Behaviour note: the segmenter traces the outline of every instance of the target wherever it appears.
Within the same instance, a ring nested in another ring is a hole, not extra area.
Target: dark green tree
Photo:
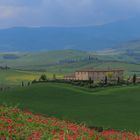
[[[120,82],[120,77],[118,77],[117,82],[118,85]]]
[[[46,81],[47,80],[47,76],[44,74],[42,74],[39,79],[39,81]]]
[[[105,81],[104,82],[106,86],[108,83],[108,79],[106,75],[105,77]]]
[[[56,76],[57,75],[53,74],[53,80],[56,80]]]
[[[24,82],[22,80],[21,86],[24,87]]]
[[[30,86],[30,82],[29,81],[27,85]]]
[[[133,77],[133,84],[137,83],[136,82],[136,77],[137,79],[136,74],[134,74]]]
[[[90,76],[89,79],[89,83],[91,89],[92,81],[91,77]]]

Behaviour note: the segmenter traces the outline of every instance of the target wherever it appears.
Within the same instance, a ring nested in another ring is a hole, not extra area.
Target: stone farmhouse
[[[108,80],[118,80],[119,77],[120,80],[124,80],[123,79],[124,70],[118,69],[102,70],[88,69],[84,69],[86,70],[79,70],[74,73],[75,74],[69,75],[67,75],[63,78],[66,80],[73,80],[86,81],[90,80],[99,81],[105,80],[105,76],[106,78],[107,76]]]

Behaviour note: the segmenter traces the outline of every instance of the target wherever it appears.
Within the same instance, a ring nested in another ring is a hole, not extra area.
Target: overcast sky
[[[125,19],[132,17],[138,16],[140,13],[140,0],[0,0],[0,28],[4,28],[16,26],[81,26],[96,25],[103,24],[118,20]]]

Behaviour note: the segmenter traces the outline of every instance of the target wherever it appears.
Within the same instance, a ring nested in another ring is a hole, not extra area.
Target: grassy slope
[[[12,70],[0,70],[0,86],[5,85],[10,85],[8,86],[13,85],[17,85],[21,84],[22,80],[23,81],[27,83],[29,81],[31,81],[35,79],[38,80],[39,78],[42,74],[46,74],[47,76],[47,78],[51,78],[53,77],[53,73],[45,72],[32,72],[28,71]],[[61,78],[64,76],[60,74],[56,74],[56,78]]]
[[[55,116],[55,117],[68,119],[79,122],[84,122],[92,126],[103,126],[106,128],[123,129],[131,130],[135,131],[136,130],[140,131],[140,124],[139,120],[140,116],[140,96],[139,92],[140,90],[140,86],[121,87],[117,88],[111,88],[91,90],[83,88],[74,87],[70,85],[62,84],[40,84],[36,85],[29,87],[14,89],[10,91],[4,93],[0,93],[0,103],[17,104],[22,108],[27,108],[34,112],[38,112],[43,114],[47,114],[51,116]]]

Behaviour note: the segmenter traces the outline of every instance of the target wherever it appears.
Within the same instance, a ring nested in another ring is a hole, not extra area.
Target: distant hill
[[[134,19],[130,19],[119,21],[112,23],[104,25],[97,26],[83,27],[48,27],[32,28],[18,27],[7,29],[1,29],[0,32],[0,51],[5,52],[13,52],[20,51],[18,52],[37,51],[43,51],[58,50],[71,49],[80,50],[91,51],[100,50],[108,48],[115,48],[123,43],[127,42],[131,40],[139,40],[140,38],[140,27],[139,29],[140,22],[140,18],[132,18]]]
[[[59,50],[61,51],[57,51],[39,52],[23,52],[25,53],[19,52],[12,52],[0,53],[0,64],[5,65],[7,64],[13,67],[20,66],[26,67],[29,66],[29,67],[36,66],[46,66],[46,67],[51,65],[55,65],[59,63],[69,63],[73,61],[80,60],[86,58],[88,59],[90,54],[89,53],[84,51],[68,50]]]
[[[108,50],[100,52],[90,52],[75,50],[66,50],[56,51],[42,52],[14,53],[0,53],[0,65],[3,67],[9,66],[12,69],[24,70],[35,71],[47,71],[53,73],[63,73],[61,74],[67,73],[71,73],[75,71],[75,70],[87,68],[95,68],[99,69],[116,68],[124,69],[126,74],[127,74],[131,75],[135,73],[140,76],[140,63],[139,58],[135,58],[133,57],[136,55],[130,56],[132,55],[125,54],[125,51],[121,53],[114,49],[115,50]],[[140,55],[136,56],[139,57]]]
[[[123,61],[138,63],[140,63],[140,40],[132,40],[134,41],[130,41],[122,44],[115,48],[106,49],[102,51],[99,51],[95,54],[98,55],[101,59],[101,57],[103,58],[104,56],[104,59],[113,59]]]

